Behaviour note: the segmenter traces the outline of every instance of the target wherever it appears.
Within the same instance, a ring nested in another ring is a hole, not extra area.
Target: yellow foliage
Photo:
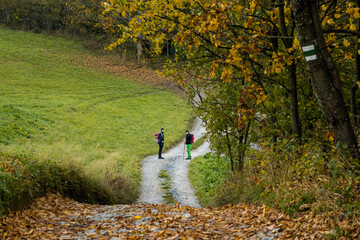
[[[345,41],[343,42],[345,43],[343,43],[345,47],[348,47],[352,44],[347,40]]]

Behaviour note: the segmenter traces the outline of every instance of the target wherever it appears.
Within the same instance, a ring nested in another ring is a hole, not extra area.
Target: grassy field
[[[71,40],[0,28],[0,148],[11,154],[30,154],[39,159],[50,159],[60,162],[64,165],[75,165],[85,169],[86,173],[98,180],[111,182],[117,188],[126,183],[133,193],[125,193],[126,202],[134,200],[140,180],[140,162],[143,157],[157,152],[157,146],[154,140],[154,133],[162,127],[166,128],[166,142],[165,149],[181,139],[184,129],[189,128],[190,109],[182,98],[169,91],[137,83],[94,69],[85,68],[73,59],[95,57],[80,44]],[[116,183],[116,179],[122,179],[120,183]]]

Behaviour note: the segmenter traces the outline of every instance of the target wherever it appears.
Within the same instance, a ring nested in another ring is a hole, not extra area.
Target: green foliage
[[[80,43],[66,39],[0,28],[0,79],[1,111],[9,116],[20,115],[12,127],[5,125],[6,131],[1,132],[4,139],[11,139],[5,144],[0,144],[0,149],[6,148],[10,154],[16,155],[25,151],[32,151],[37,159],[45,160],[50,159],[59,160],[84,169],[87,174],[107,186],[126,203],[136,200],[140,179],[141,158],[156,153],[157,147],[153,139],[154,133],[162,127],[166,128],[166,139],[165,150],[183,138],[183,130],[189,127],[190,110],[185,100],[173,93],[160,88],[150,87],[95,70],[86,68],[76,60],[80,58],[87,61],[93,53],[86,51]],[[20,126],[26,134],[19,133],[13,134]],[[13,120],[0,116],[2,123]]]
[[[101,18],[101,11],[103,11],[101,0],[27,0],[2,0],[0,3],[0,23],[3,23],[11,27],[31,30],[37,33],[45,31],[48,32],[65,31],[88,38],[92,37],[100,40],[109,37],[100,24],[105,24],[106,20],[105,18]]]
[[[193,159],[190,164],[189,169],[189,179],[195,190],[195,193],[199,200],[202,205],[207,206],[211,205],[213,198],[216,194],[220,187],[227,177],[231,170],[227,159],[223,157],[218,158],[218,157],[211,154],[207,154],[207,155]]]
[[[235,79],[229,83],[214,81],[207,85],[208,89],[204,90],[204,94],[206,97],[201,98],[195,111],[203,120],[208,132],[206,136],[210,141],[210,147],[219,155],[224,154],[230,162],[232,169],[241,169],[243,165],[243,159],[244,153],[249,142],[249,136],[250,124],[253,118],[252,111],[248,112],[244,111],[241,116],[241,120],[239,121],[240,116],[239,112],[238,101],[246,92],[248,87],[241,84],[241,78],[239,79]],[[194,81],[194,84],[199,87],[204,87],[202,82],[198,82]],[[189,97],[193,97],[194,89],[189,89]],[[250,105],[252,105],[251,100],[246,103],[248,110]],[[214,88],[222,89],[219,91],[213,91]]]
[[[108,204],[121,201],[120,199],[116,199],[104,185],[84,174],[82,170],[73,166],[65,169],[59,161],[59,163],[52,160],[41,161],[30,156],[23,155],[15,156],[11,156],[0,151],[0,214],[6,214],[10,210],[18,210],[24,208],[36,198],[44,195],[48,192],[57,192],[63,195],[74,199],[83,202],[91,203]]]
[[[0,18],[0,21],[9,25],[16,27],[22,27],[36,31],[45,30],[56,30],[61,28],[62,24],[62,20],[61,16],[64,16],[65,12],[64,10],[65,2],[64,0],[18,0],[14,1],[10,0],[3,0],[0,4],[0,11],[2,18]]]

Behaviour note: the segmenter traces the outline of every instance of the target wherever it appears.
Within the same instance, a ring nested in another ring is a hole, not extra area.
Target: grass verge
[[[213,205],[213,199],[219,189],[229,175],[229,169],[227,161],[225,158],[219,158],[209,153],[204,156],[198,157],[192,160],[189,167],[189,178],[192,185],[195,191],[195,193],[200,203],[205,207]]]
[[[166,202],[166,203],[171,204],[175,203],[175,198],[174,200],[173,195],[170,190],[171,188],[172,181],[171,180],[171,176],[169,175],[167,170],[163,169],[164,170],[161,170],[159,174],[159,178],[161,179],[161,188],[163,189],[164,193],[163,197]]]
[[[206,140],[206,138],[207,137],[203,136],[202,137],[195,141],[194,142],[192,145],[192,150],[196,150],[198,148],[203,145]]]

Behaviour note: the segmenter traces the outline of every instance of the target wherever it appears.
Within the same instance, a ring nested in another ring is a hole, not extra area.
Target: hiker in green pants
[[[186,160],[190,160],[191,158],[191,144],[193,143],[194,139],[193,134],[190,134],[188,130],[186,130],[186,134],[185,143],[187,145],[187,149],[188,157],[187,156]]]

